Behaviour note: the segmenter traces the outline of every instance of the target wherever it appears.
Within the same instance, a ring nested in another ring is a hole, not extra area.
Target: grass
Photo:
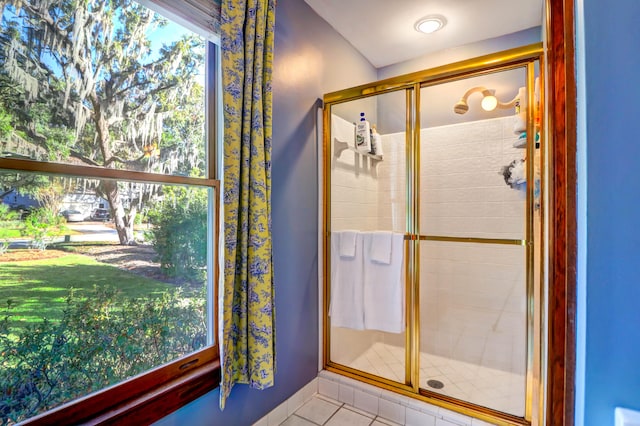
[[[1,233],[0,234],[3,239],[8,239],[19,238],[23,235],[21,235],[21,229],[17,229],[13,228],[15,229],[3,229]]]
[[[54,321],[60,319],[66,298],[72,288],[81,297],[96,286],[109,286],[118,288],[123,295],[130,298],[147,297],[156,297],[173,287],[171,285],[124,271],[110,265],[98,262],[89,257],[75,254],[70,254],[61,257],[30,261],[0,262],[0,313],[4,313],[7,300],[12,300],[11,313],[17,321],[16,326],[23,326],[47,318]]]
[[[23,222],[18,220],[11,221],[0,221],[0,239],[8,239],[29,238],[24,236],[22,232],[24,228]],[[80,232],[70,229],[65,226],[61,231],[59,235],[76,235],[80,234]]]
[[[10,220],[8,221],[0,221],[0,238],[5,239],[9,239],[18,238],[22,237],[21,231],[24,227],[21,221],[15,220]]]

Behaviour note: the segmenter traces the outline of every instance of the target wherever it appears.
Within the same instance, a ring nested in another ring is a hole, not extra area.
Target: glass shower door
[[[420,238],[419,259],[420,353],[419,385],[421,393],[447,396],[520,417],[525,417],[525,397],[527,384],[528,308],[531,263],[527,242],[532,216],[527,212],[532,201],[527,195],[527,160],[535,150],[526,147],[535,138],[527,137],[527,67],[522,67],[475,77],[423,87],[420,94],[420,165],[419,216]],[[521,87],[519,91],[505,92],[502,87]]]
[[[324,364],[328,370],[397,391],[461,413],[501,424],[535,424],[544,409],[543,364],[546,336],[543,326],[545,299],[544,167],[543,91],[538,88],[541,47],[528,46],[499,54],[359,86],[324,95],[324,176],[324,263],[325,267]],[[401,237],[402,248],[387,244],[385,265],[402,252],[403,271],[393,279],[380,278],[380,258],[372,263],[372,237],[386,233]],[[362,116],[366,136],[375,125],[378,145],[359,147]],[[364,294],[384,282],[387,291],[372,304]],[[396,318],[394,330],[370,323],[368,319]]]
[[[330,264],[329,272],[328,319],[326,341],[329,346],[329,365],[334,364],[397,383],[408,384],[407,361],[405,253],[406,208],[406,119],[407,91],[400,90],[332,105],[329,110],[330,134],[329,145],[325,151],[331,158],[325,163],[329,198],[326,206],[329,219],[327,236]]]

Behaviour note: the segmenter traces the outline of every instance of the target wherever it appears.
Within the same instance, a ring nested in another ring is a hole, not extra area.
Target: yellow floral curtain
[[[220,394],[220,407],[224,408],[225,402],[235,382],[248,384],[253,388],[264,389],[274,385],[275,357],[275,329],[271,221],[271,163],[272,103],[271,80],[273,56],[275,12],[275,0],[223,0],[221,6],[222,72],[224,111],[224,145],[223,149],[224,173],[224,287],[222,291],[221,351],[222,375]]]

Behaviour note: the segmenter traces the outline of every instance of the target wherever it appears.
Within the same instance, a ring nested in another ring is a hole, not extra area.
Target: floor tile
[[[287,404],[288,403],[284,402],[271,411],[268,415],[268,425],[277,425],[286,420],[288,416],[287,408]]]
[[[373,422],[373,418],[367,417],[363,415],[350,410],[343,407],[329,419],[325,426],[369,426]]]
[[[390,420],[378,417],[374,420],[374,421],[371,426],[403,426]]]
[[[333,398],[325,395],[317,394],[313,396],[315,397],[314,398],[320,399],[333,404],[340,407],[343,405],[337,398]]]
[[[314,397],[296,411],[295,415],[319,424],[324,424],[340,407],[324,399],[316,397]]]
[[[484,406],[517,415],[521,415],[517,401],[524,401],[524,377],[521,375],[427,353],[420,353],[421,368],[420,385],[426,389]],[[396,381],[403,381],[404,352],[403,348],[377,342],[356,359],[351,367],[355,368]],[[445,386],[439,390],[431,388],[425,384],[429,379],[436,379],[442,382]],[[350,403],[348,399],[340,397],[341,401]],[[503,401],[506,397],[510,398],[508,404]]]
[[[346,405],[343,408],[364,416],[373,419],[376,417],[376,413],[369,412],[365,410],[357,408],[358,407]]]
[[[317,426],[317,424],[309,421],[301,417],[299,417],[295,415],[291,416],[286,420],[279,426]]]

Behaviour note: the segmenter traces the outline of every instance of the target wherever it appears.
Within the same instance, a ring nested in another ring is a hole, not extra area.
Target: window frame
[[[137,425],[153,423],[219,386],[221,373],[219,352],[217,307],[219,274],[219,254],[221,186],[218,176],[218,152],[220,148],[221,132],[219,124],[221,111],[220,45],[205,37],[206,48],[205,71],[205,127],[207,166],[205,178],[195,178],[177,175],[170,175],[69,164],[0,157],[0,169],[37,173],[58,176],[93,178],[133,181],[148,183],[196,186],[213,190],[215,207],[210,215],[210,229],[213,233],[210,256],[212,275],[212,289],[206,293],[211,296],[207,304],[212,316],[210,323],[212,327],[213,344],[183,357],[103,389],[81,397],[22,421],[20,425],[99,424]]]

